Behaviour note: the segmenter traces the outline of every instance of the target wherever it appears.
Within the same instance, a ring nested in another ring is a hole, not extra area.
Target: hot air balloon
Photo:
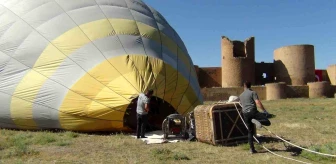
[[[160,13],[140,0],[0,0],[0,128],[7,128],[33,130],[46,129],[58,129],[80,131],[123,131],[132,130],[136,126],[135,109],[138,94],[149,89],[154,89],[154,96],[151,101],[152,114],[150,120],[150,125],[161,127],[161,121],[170,114],[175,113],[185,115],[196,106],[203,103],[202,97],[193,63],[181,38]]]

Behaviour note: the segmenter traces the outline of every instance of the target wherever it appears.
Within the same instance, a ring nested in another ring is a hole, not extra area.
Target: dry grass
[[[219,147],[197,142],[182,142],[174,144],[146,145],[141,141],[133,138],[125,134],[83,134],[71,132],[34,132],[6,130],[2,129],[0,132],[0,163],[270,163],[274,164],[287,163],[294,163],[265,152],[259,145],[257,149],[261,152],[254,155],[249,155],[247,144],[230,147]],[[336,126],[335,122],[336,116],[336,99],[290,99],[292,100],[269,101],[263,102],[269,112],[277,116],[271,119],[272,124],[268,129],[287,139],[296,144],[313,149],[335,154],[336,148]],[[291,152],[287,151],[282,142],[275,141],[265,143],[265,146],[273,150],[277,153],[286,156],[312,163],[335,163],[336,160],[312,155],[303,151],[299,156],[291,156]],[[266,130],[261,130],[257,132],[262,135],[271,136]]]

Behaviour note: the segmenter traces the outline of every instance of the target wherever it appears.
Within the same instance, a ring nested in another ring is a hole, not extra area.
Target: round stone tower
[[[242,86],[244,81],[250,81],[253,85],[255,82],[255,48],[254,37],[249,38],[243,42],[239,41],[231,41],[228,37],[222,36],[221,44],[222,64],[222,87],[231,87]]]
[[[316,98],[329,97],[332,95],[328,94],[332,92],[330,92],[331,86],[330,88],[330,83],[325,81],[321,81],[323,82],[314,82],[308,83],[309,89],[309,98]]]
[[[278,82],[284,82],[289,85],[305,85],[309,82],[315,82],[315,68],[314,45],[290,45],[292,46],[287,46],[279,48],[274,51],[274,68],[276,80]]]
[[[282,82],[278,83],[269,83],[265,84],[266,88],[266,100],[273,100],[286,99],[286,93],[285,91],[286,87],[286,83]]]
[[[336,63],[335,65],[331,65],[327,68],[327,72],[331,83],[332,85],[336,85]]]

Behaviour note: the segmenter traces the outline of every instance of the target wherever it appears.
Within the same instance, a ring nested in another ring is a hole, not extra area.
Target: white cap
[[[239,102],[239,97],[237,96],[230,96],[228,102]]]

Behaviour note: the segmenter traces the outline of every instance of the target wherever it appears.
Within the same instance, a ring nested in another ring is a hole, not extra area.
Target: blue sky
[[[332,64],[336,64],[336,0],[142,0],[153,7],[161,13],[182,38],[194,63],[202,67],[215,67],[220,66],[221,60],[220,53],[221,49],[220,44],[221,36],[226,36],[233,40],[244,40],[251,36],[255,36],[256,61],[273,62],[273,51],[283,46],[298,44],[311,44],[315,46],[315,62],[316,69],[325,69]]]

